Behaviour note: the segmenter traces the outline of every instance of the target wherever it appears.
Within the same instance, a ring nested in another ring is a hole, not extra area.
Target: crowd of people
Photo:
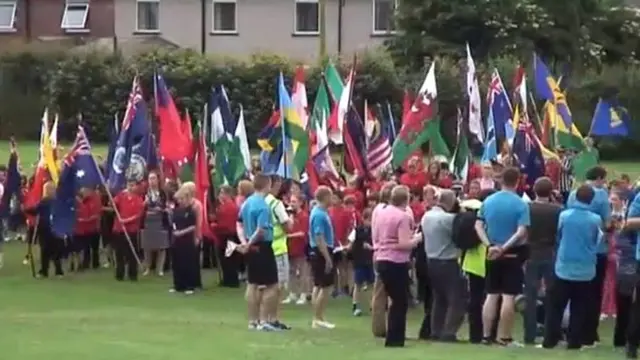
[[[422,303],[425,312],[418,338],[431,341],[458,342],[463,321],[468,320],[468,342],[509,346],[521,346],[512,336],[517,313],[523,315],[523,344],[551,348],[564,341],[568,350],[594,346],[600,341],[598,330],[601,317],[615,317],[614,347],[626,347],[628,358],[636,358],[640,337],[640,307],[638,302],[636,233],[640,226],[640,200],[626,174],[608,182],[607,169],[597,166],[588,171],[586,184],[574,184],[570,153],[532,183],[505,159],[501,162],[471,165],[465,184],[452,177],[447,164],[434,159],[425,168],[422,157],[411,158],[402,174],[388,173],[373,179],[353,179],[341,190],[322,185],[309,195],[297,183],[255,172],[235,188],[223,186],[218,189],[215,205],[205,218],[202,205],[195,197],[195,184],[164,178],[152,171],[144,182],[128,181],[127,188],[113,198],[103,189],[81,189],[77,195],[75,236],[59,239],[50,228],[51,201],[56,191],[52,182],[45,183],[42,200],[33,208],[13,207],[6,229],[21,234],[28,245],[40,244],[38,277],[48,277],[51,262],[58,277],[66,271],[80,271],[115,266],[115,279],[137,281],[141,270],[143,276],[163,276],[170,268],[173,278],[172,291],[190,295],[202,287],[200,269],[218,266],[221,286],[238,287],[246,281],[249,329],[272,331],[291,329],[281,317],[280,307],[312,303],[311,327],[329,329],[336,327],[324,315],[331,297],[350,296],[354,317],[370,312],[373,336],[384,337],[386,347],[401,347],[405,344],[408,307]],[[35,261],[30,250],[24,258],[25,264]],[[372,288],[370,299],[364,297],[368,286]]]

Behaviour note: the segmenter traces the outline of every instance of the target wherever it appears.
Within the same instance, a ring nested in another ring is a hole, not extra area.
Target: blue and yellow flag
[[[598,103],[594,112],[590,132],[591,135],[600,136],[620,136],[624,137],[629,135],[629,126],[630,116],[628,112],[624,107],[620,106],[615,99],[609,100],[605,100],[601,98]]]
[[[572,115],[567,103],[565,95],[555,78],[551,74],[545,63],[534,53],[534,73],[537,96],[543,100],[547,100],[557,108],[557,111],[567,128],[572,128]]]

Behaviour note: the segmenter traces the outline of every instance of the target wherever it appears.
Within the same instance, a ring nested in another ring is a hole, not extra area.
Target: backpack
[[[477,217],[474,211],[459,212],[454,218],[453,222],[452,241],[456,247],[462,250],[468,250],[477,247],[481,242],[475,230],[475,224]]]

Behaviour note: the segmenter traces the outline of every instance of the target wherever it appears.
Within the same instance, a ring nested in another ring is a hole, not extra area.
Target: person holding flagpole
[[[113,200],[115,209],[120,216],[116,216],[113,227],[115,256],[116,260],[116,271],[115,276],[117,281],[123,281],[126,268],[128,275],[130,281],[137,281],[138,277],[138,261],[136,253],[138,250],[138,235],[141,225],[141,220],[144,210],[144,203],[142,198],[136,193],[137,183],[134,179],[129,179],[125,190],[118,194]]]
[[[43,198],[35,207],[24,211],[28,214],[38,216],[36,233],[40,243],[40,255],[41,267],[37,277],[48,277],[50,262],[53,262],[55,269],[55,275],[61,278],[64,274],[62,267],[62,255],[64,248],[64,240],[56,236],[53,231],[51,222],[52,216],[52,207],[56,190],[54,183],[50,181],[44,184],[43,191]]]

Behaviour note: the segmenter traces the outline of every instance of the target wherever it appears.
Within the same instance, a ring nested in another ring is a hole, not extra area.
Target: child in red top
[[[422,194],[419,192],[412,192],[411,197],[411,201],[409,205],[411,209],[414,216],[414,220],[416,224],[420,224],[422,217],[426,211],[426,206],[422,201],[420,195]]]
[[[335,246],[334,249],[344,249],[348,244],[348,236],[351,228],[352,220],[352,213],[346,209],[343,203],[342,193],[334,193],[332,201],[334,201],[328,212],[333,226]],[[349,277],[348,274],[348,263],[345,255],[343,251],[338,251],[334,253],[334,265],[337,269],[336,291],[334,293],[334,297],[339,294],[338,290],[348,290]],[[344,291],[346,296],[349,291]]]
[[[359,187],[358,180],[357,178],[350,180],[347,187],[346,187],[343,192],[346,199],[347,196],[351,196],[355,198],[355,207],[360,211],[364,210],[365,204],[365,198],[364,194]]]
[[[116,280],[120,281],[124,280],[125,268],[128,270],[128,276],[131,281],[137,281],[138,271],[138,260],[136,252],[138,251],[138,234],[141,227],[141,221],[145,206],[143,199],[137,192],[137,182],[129,180],[127,184],[127,188],[114,198],[114,203],[117,213],[113,228],[114,242],[116,262]]]
[[[418,170],[418,163],[419,159],[415,158],[409,162],[407,168],[407,172],[401,175],[399,180],[400,184],[407,186],[411,191],[421,191],[428,182],[427,175],[423,172]]]
[[[448,167],[449,166],[445,164],[440,170],[438,174],[438,182],[437,184],[440,188],[449,189],[453,186],[453,179],[449,171]]]
[[[292,226],[288,231],[287,240],[288,252],[290,267],[290,294],[282,303],[287,304],[295,302],[298,305],[305,305],[307,300],[307,295],[310,291],[309,276],[309,272],[306,257],[306,250],[308,243],[307,239],[309,230],[309,214],[304,208],[301,196],[292,195],[289,200],[292,222]]]
[[[72,243],[74,244],[73,251],[77,257],[82,251],[82,262],[79,269],[84,270],[90,267],[97,269],[100,264],[99,258],[100,240],[100,221],[102,209],[102,202],[100,196],[93,189],[83,188],[79,193],[76,204],[76,224]]]
[[[233,189],[228,186],[222,186],[219,193],[217,205],[214,216],[215,221],[212,229],[217,240],[216,245],[218,254],[224,254],[219,257],[222,276],[221,286],[235,288],[239,287],[240,283],[238,274],[241,258],[236,252],[229,257],[224,256],[227,244],[229,242],[239,243],[236,231],[236,224],[238,220],[239,208],[233,196]]]

